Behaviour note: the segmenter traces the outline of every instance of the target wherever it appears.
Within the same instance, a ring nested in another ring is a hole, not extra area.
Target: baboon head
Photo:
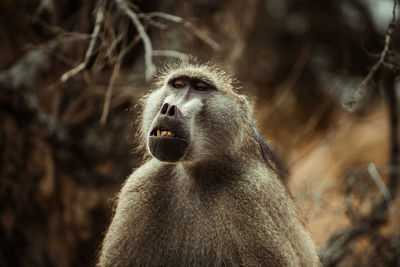
[[[208,159],[212,157],[223,157],[235,150],[242,142],[246,135],[251,129],[251,109],[244,97],[237,94],[233,79],[223,71],[213,66],[187,63],[168,67],[159,78],[158,89],[154,91],[145,98],[142,126],[142,134],[146,143],[148,151],[158,160],[166,162],[192,161]]]

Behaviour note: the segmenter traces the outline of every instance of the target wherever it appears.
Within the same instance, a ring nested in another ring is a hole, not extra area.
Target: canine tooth
[[[160,130],[161,129],[157,128],[157,132],[156,136],[160,136]]]

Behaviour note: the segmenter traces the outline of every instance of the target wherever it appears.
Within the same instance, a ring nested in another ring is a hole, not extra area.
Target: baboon
[[[306,266],[319,266],[319,258],[314,243],[298,219],[294,205],[282,181],[282,174],[272,152],[256,130],[251,106],[243,95],[238,95],[236,81],[220,69],[210,64],[182,63],[168,68],[159,78],[157,89],[145,97],[141,125],[140,136],[150,155],[145,163],[130,175],[119,193],[114,217],[104,239],[98,262],[99,266]]]

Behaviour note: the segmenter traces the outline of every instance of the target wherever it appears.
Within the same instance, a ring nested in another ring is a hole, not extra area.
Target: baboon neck
[[[222,159],[218,160],[218,159],[198,161],[194,162],[184,163],[182,165],[183,170],[193,179],[198,180],[198,179],[203,180],[207,179],[215,181],[220,181],[232,179],[241,175],[243,171],[246,162],[242,161],[238,158],[225,157],[222,161]]]

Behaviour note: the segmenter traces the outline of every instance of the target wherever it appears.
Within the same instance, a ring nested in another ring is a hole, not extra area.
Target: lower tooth
[[[169,136],[174,137],[175,135],[175,133],[171,131],[167,131],[158,129],[156,131],[156,136]]]

